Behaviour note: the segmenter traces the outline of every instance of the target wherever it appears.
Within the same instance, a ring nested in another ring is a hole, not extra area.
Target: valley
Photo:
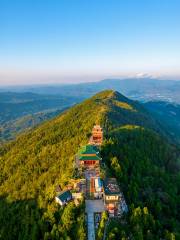
[[[172,141],[176,142],[179,146],[180,144],[180,105],[178,104],[166,102],[158,101],[153,102],[152,101],[144,103],[144,107],[154,116],[168,133]]]
[[[2,92],[0,95],[0,106],[1,110],[0,115],[0,142],[4,142],[8,140],[12,140],[19,134],[35,127],[39,124],[56,116],[69,107],[81,101],[83,99],[79,97],[66,97],[55,95],[45,95],[37,94],[29,92],[20,93],[12,92]]]

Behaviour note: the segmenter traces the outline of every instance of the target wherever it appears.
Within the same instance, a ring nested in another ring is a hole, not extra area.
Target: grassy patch
[[[134,130],[135,129],[144,129],[140,126],[136,125],[131,125],[127,124],[129,125],[124,125],[119,128],[120,129]]]
[[[118,107],[128,110],[136,112],[138,110],[135,109],[129,104],[125,102],[114,100],[113,103]]]

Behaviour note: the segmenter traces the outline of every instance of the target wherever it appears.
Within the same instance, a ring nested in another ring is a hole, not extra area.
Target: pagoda
[[[103,140],[103,131],[101,127],[99,126],[101,125],[95,125],[92,130],[92,136],[90,137],[89,144],[96,145],[98,146],[102,144]]]

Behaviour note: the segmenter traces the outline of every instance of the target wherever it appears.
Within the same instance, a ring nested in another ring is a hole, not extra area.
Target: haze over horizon
[[[112,78],[138,76],[140,77],[147,76],[163,79],[180,79],[180,30],[179,26],[180,18],[180,2],[177,0],[157,0],[146,1],[140,0],[114,1],[102,0],[97,1],[69,0],[53,1],[47,0],[32,1],[15,0],[1,0],[0,5],[1,12],[0,17],[0,85],[14,85],[66,83],[91,82],[101,80],[105,78]]]

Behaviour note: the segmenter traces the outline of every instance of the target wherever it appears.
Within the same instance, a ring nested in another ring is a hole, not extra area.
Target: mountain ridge
[[[111,90],[101,92],[83,102],[72,107],[53,119],[40,125],[33,130],[18,136],[17,139],[7,144],[0,148],[0,219],[4,224],[0,229],[0,235],[7,239],[19,238],[16,226],[16,217],[19,216],[18,229],[22,230],[22,235],[20,239],[24,239],[27,234],[31,235],[35,234],[43,239],[47,235],[52,237],[55,230],[63,239],[68,236],[72,239],[80,239],[79,235],[79,228],[84,233],[84,222],[81,210],[76,217],[80,220],[79,224],[72,222],[68,229],[64,228],[63,221],[58,219],[63,218],[65,209],[61,210],[54,204],[55,188],[59,183],[63,189],[74,174],[74,157],[79,147],[88,141],[93,125],[97,123],[103,126],[105,134],[105,140],[103,150],[104,158],[111,174],[116,176],[125,190],[125,194],[130,205],[134,202],[135,206],[147,204],[151,212],[154,214],[154,200],[152,204],[148,203],[146,194],[143,201],[140,195],[133,199],[134,191],[134,186],[131,180],[132,177],[130,169],[133,169],[133,159],[136,159],[136,166],[140,176],[144,176],[139,164],[143,165],[144,169],[148,172],[148,168],[160,171],[166,171],[162,175],[162,179],[164,186],[164,191],[169,191],[163,180],[167,178],[172,181],[170,176],[169,169],[176,165],[176,151],[159,134],[160,128],[155,121],[139,103],[130,100],[119,93]],[[116,163],[120,164],[126,176],[117,170],[117,166],[111,163],[111,159],[117,155]],[[162,226],[159,230],[162,237],[164,233],[165,225],[161,218]],[[153,192],[157,191],[151,184],[158,177],[154,175],[150,185]],[[141,189],[139,178],[133,182]],[[177,231],[177,227],[167,227],[171,231]],[[167,193],[174,202],[174,194]],[[141,128],[130,129],[128,127],[139,126]],[[126,126],[125,129],[117,130],[118,127]],[[23,225],[25,221],[27,230],[23,230]],[[112,134],[116,128],[118,135]],[[76,211],[72,205],[71,213]],[[7,229],[13,234],[7,235]],[[32,223],[31,218],[33,219],[33,228],[30,227]],[[176,212],[170,217],[173,219]],[[27,214],[26,208],[29,209]],[[123,158],[123,162],[119,161]],[[165,204],[164,208],[167,212]],[[155,218],[159,217],[155,214]]]

